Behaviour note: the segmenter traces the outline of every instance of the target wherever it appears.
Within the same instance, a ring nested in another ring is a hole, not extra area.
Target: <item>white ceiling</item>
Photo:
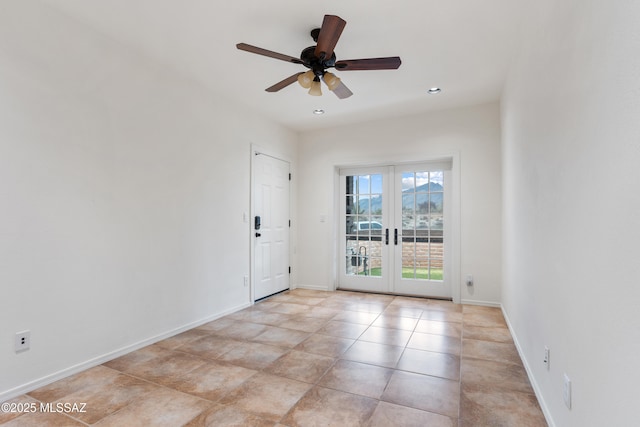
[[[509,63],[517,45],[523,0],[328,0],[313,2],[297,0],[110,0],[97,1],[77,0],[43,0],[74,18],[164,64],[190,76],[215,92],[244,104],[293,129],[300,131],[493,101],[499,98]],[[324,14],[335,14],[346,20],[347,24],[335,50],[338,60],[400,55],[403,65],[397,70],[335,72],[354,93],[351,98],[340,100],[323,86],[323,97],[312,97],[296,83],[276,93],[266,93],[264,89],[292,74],[306,69],[302,66],[237,50],[236,43],[243,42],[296,57],[304,48],[315,44],[308,33],[321,25]],[[427,95],[427,89],[434,86],[442,87],[443,92],[437,95]],[[311,114],[317,107],[327,111],[322,117]]]

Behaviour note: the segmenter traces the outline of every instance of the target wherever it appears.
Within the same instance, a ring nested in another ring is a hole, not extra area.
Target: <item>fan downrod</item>
[[[310,34],[313,40],[313,41],[317,43],[319,34],[321,29],[319,28],[315,28],[311,30]]]

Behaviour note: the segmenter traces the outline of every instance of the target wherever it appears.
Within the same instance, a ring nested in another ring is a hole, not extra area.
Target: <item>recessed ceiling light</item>
[[[433,87],[428,90],[429,95],[430,94],[436,94],[441,92],[441,88],[437,87]]]
[[[315,109],[314,111],[313,109],[313,114],[317,115],[321,115],[325,113],[325,110],[321,109]]]

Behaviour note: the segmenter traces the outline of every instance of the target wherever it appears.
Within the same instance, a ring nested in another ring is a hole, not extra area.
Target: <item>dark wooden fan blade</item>
[[[396,56],[396,57],[375,58],[351,60],[341,60],[336,62],[335,67],[336,69],[341,71],[364,70],[375,70],[398,69],[401,64],[401,58]]]
[[[324,18],[323,23],[318,36],[315,52],[316,57],[321,58],[323,54],[325,58],[330,58],[346,24],[346,21],[335,15],[325,15]]]
[[[344,83],[340,82],[334,89],[333,91],[336,96],[340,99],[344,99],[349,97],[353,95],[351,91]]]
[[[264,89],[268,92],[276,92],[284,88],[297,81],[299,75],[303,74],[303,72],[299,72],[281,81],[266,89]]]
[[[300,59],[288,55],[282,54],[265,49],[254,46],[244,43],[239,43],[235,46],[240,50],[241,50],[273,58],[281,60],[288,62],[299,64],[303,63]]]

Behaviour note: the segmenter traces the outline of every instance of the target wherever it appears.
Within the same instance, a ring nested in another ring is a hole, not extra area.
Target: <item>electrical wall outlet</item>
[[[15,333],[15,337],[14,346],[15,352],[22,352],[30,349],[30,330]]]
[[[571,396],[572,392],[571,385],[571,381],[567,374],[565,372],[563,375],[563,398],[566,406],[570,409],[571,409]]]
[[[473,276],[470,274],[468,274],[466,278],[466,285],[469,286],[473,286]]]
[[[544,352],[544,357],[543,362],[548,370],[549,370],[550,364],[550,351],[548,347],[546,346],[545,345]]]
[[[244,287],[248,287],[249,283],[249,276],[245,275],[244,278]]]

